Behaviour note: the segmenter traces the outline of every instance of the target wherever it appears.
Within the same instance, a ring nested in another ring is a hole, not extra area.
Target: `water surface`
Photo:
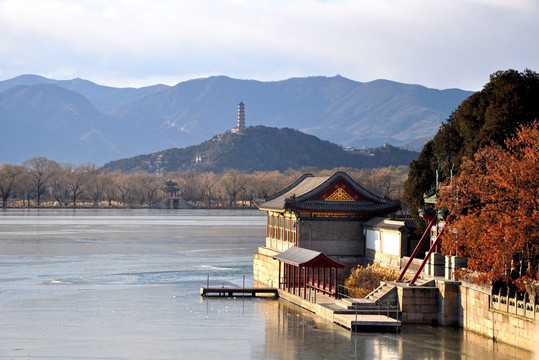
[[[252,256],[265,241],[265,213],[255,210],[83,210],[35,210],[5,210],[0,212],[0,358],[79,359],[408,359],[497,359],[530,358],[528,353],[458,329],[406,326],[401,333],[352,333],[282,300],[244,299],[202,299],[198,291],[209,279],[210,285],[235,286],[252,285]]]

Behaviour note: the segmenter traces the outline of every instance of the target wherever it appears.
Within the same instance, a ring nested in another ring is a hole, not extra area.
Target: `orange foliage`
[[[511,268],[515,266],[514,257],[530,259],[516,283],[522,289],[526,283],[539,279],[539,270],[537,262],[539,251],[539,121],[520,128],[515,137],[507,140],[505,147],[494,145],[482,149],[476,153],[473,160],[463,162],[461,175],[451,185],[440,192],[439,207],[447,207],[452,215],[447,224],[448,228],[443,239],[443,248],[446,253],[459,255],[468,257],[468,270],[479,273],[478,282],[485,283],[500,280],[511,282]]]

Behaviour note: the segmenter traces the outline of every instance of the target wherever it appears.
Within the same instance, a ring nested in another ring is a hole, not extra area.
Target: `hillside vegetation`
[[[330,169],[338,167],[367,168],[406,165],[417,156],[416,152],[401,149],[388,145],[360,153],[356,152],[345,151],[342,147],[292,129],[286,128],[280,129],[261,126],[247,127],[242,135],[229,132],[215,137],[198,145],[185,148],[174,148],[146,155],[110,162],[104,165],[103,170],[110,171],[121,170],[128,173],[132,173],[140,170],[153,173],[194,170],[204,172],[220,172],[229,168],[248,172],[299,169],[303,167],[314,167],[320,169]]]

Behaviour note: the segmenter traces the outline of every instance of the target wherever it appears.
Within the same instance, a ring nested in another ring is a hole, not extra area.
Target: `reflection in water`
[[[404,326],[401,332],[375,333],[364,332],[352,333],[299,307],[284,300],[255,302],[255,309],[264,314],[266,331],[265,354],[267,358],[295,360],[310,359],[531,359],[530,352],[507,345],[494,342],[490,339],[461,329],[439,327],[408,325]]]

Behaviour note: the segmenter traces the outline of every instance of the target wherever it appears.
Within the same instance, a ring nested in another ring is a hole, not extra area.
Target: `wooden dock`
[[[249,288],[239,287],[201,287],[200,292],[201,296],[206,297],[272,297],[278,297],[278,290],[275,288],[258,288],[253,287]]]

